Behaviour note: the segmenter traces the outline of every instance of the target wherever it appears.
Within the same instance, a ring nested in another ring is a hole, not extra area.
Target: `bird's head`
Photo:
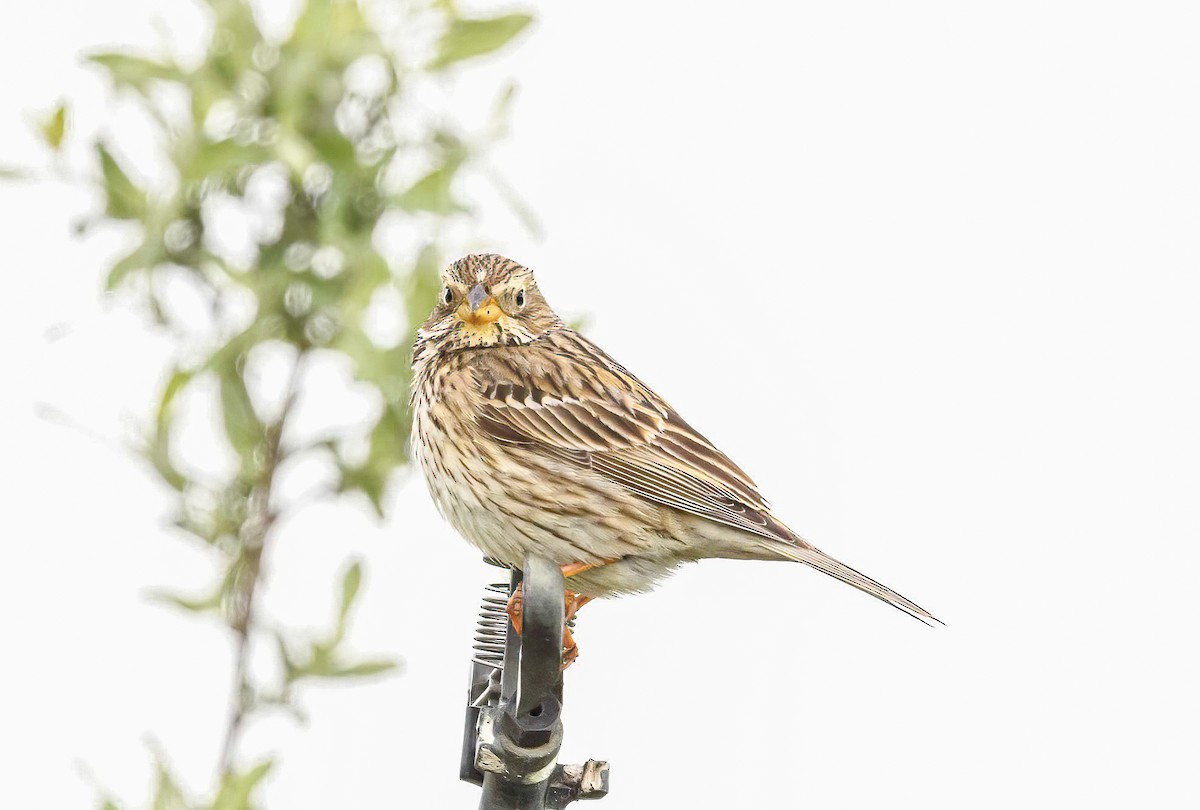
[[[472,254],[458,260],[443,271],[437,304],[418,334],[418,340],[431,342],[441,350],[526,344],[563,324],[541,295],[531,270],[511,260],[495,254]]]

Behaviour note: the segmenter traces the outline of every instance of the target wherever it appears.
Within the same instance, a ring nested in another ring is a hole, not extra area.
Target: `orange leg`
[[[509,617],[514,629],[519,636],[522,630],[523,602],[523,583],[519,583],[517,588],[512,594],[509,599],[506,606],[506,612]]]
[[[563,574],[564,578],[568,578],[592,569],[599,566],[593,564],[577,562],[564,565],[560,567]],[[600,565],[607,564],[602,562]]]
[[[521,633],[523,614],[523,588],[521,583],[509,599],[506,608],[506,612],[517,633]],[[569,590],[564,590],[564,622],[570,622],[574,620],[579,609],[584,605],[591,601],[593,597],[585,596]]]
[[[565,621],[563,643],[563,660],[562,669],[564,670],[572,664],[579,655],[578,646],[573,637],[570,626],[575,618],[579,608],[591,601],[592,597],[586,596],[567,590],[564,594],[564,617]]]
[[[564,591],[565,615],[565,620],[569,622],[574,620],[579,609],[591,601],[594,597],[586,596],[569,591]]]
[[[564,627],[562,659],[561,670],[564,671],[576,660],[579,654],[578,646],[574,639],[569,627]]]
[[[522,628],[523,594],[523,584],[519,584],[507,603],[506,610],[514,629],[520,635]],[[568,589],[564,589],[564,622],[570,622],[574,620],[579,609],[592,600],[592,597],[582,595]],[[564,626],[562,664],[564,670],[574,662],[578,656],[578,647],[572,635],[570,627]],[[565,579],[599,566],[583,563],[572,563],[560,567]],[[605,561],[602,565],[613,561]]]

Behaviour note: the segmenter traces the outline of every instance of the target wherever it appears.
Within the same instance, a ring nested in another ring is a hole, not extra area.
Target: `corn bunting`
[[[680,417],[662,398],[556,315],[541,294],[531,271],[510,259],[491,254],[465,256],[443,272],[439,302],[419,331],[414,350],[413,447],[437,507],[461,535],[493,559],[519,567],[529,551],[559,563],[568,579],[567,615],[591,598],[646,590],[685,562],[714,558],[797,561],[829,574],[921,620],[936,620],[929,612],[898,593],[823,553],[777,520],[749,476]],[[509,606],[519,631],[519,598]],[[568,633],[566,661],[576,653]]]

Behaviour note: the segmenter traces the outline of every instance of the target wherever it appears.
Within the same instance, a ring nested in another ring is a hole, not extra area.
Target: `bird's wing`
[[[679,417],[665,401],[583,337],[565,328],[529,345],[491,351],[473,368],[482,398],[477,422],[492,438],[590,470],[648,500],[758,535],[773,542],[769,544],[780,557],[802,562],[851,585],[926,623],[939,620],[911,600],[811,546],[770,515],[769,507],[748,475]]]
[[[794,535],[769,515],[769,507],[748,475],[679,417],[667,403],[588,340],[569,330],[561,330],[531,345],[487,353],[487,361],[475,365],[475,376],[482,398],[477,423],[494,439],[564,460],[597,473],[648,500],[773,539],[793,542]]]

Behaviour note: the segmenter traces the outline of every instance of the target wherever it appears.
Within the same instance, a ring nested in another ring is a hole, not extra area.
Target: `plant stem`
[[[262,444],[264,465],[247,498],[247,511],[239,540],[237,556],[230,564],[232,573],[228,605],[227,624],[236,636],[235,658],[230,711],[220,757],[220,782],[233,774],[238,747],[246,721],[256,708],[255,688],[248,667],[252,636],[256,628],[255,599],[262,576],[262,560],[271,529],[279,516],[271,506],[276,472],[287,455],[281,445],[286,421],[297,399],[299,382],[307,355],[302,347],[292,368],[287,387],[287,395],[278,417],[265,428]]]

